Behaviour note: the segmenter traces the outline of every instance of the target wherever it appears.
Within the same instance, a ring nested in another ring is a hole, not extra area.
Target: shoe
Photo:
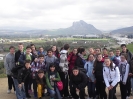
[[[7,92],[9,95],[11,92],[10,88]]]

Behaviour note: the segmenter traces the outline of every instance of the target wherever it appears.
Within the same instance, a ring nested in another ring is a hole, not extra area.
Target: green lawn
[[[127,47],[129,50],[130,51],[133,53],[133,43],[129,44],[128,43]]]
[[[91,40],[100,41],[105,40],[103,41],[108,40],[110,40],[105,38],[101,39],[90,39],[78,38],[58,38],[57,40],[63,41],[66,40],[70,41],[73,40],[87,40],[85,41],[89,40],[93,41]]]

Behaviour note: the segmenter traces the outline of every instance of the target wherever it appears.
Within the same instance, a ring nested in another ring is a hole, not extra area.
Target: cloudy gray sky
[[[1,0],[0,3],[0,27],[12,26],[15,27],[15,26],[20,27],[27,27],[39,29],[54,29],[70,27],[74,21],[84,20],[86,22],[93,25],[97,28],[101,30],[110,30],[123,27],[132,26],[133,26],[133,0]]]

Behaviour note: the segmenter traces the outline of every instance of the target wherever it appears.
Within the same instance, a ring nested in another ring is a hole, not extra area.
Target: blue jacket
[[[87,71],[86,75],[89,77],[89,80],[90,78],[93,83],[95,81],[95,77],[93,73],[94,65],[93,67],[94,61],[93,62],[89,61],[87,61],[84,66],[84,67]]]

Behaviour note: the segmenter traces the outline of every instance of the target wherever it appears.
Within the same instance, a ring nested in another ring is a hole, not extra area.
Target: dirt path
[[[16,99],[16,97],[13,90],[12,90],[11,94],[7,94],[7,88],[8,90],[7,83],[7,78],[0,78],[0,99]],[[116,96],[117,94],[117,99],[121,99],[120,96],[119,87],[117,87],[117,92]],[[130,99],[133,99],[133,96],[131,96]],[[31,99],[35,99],[33,97],[33,94]],[[44,97],[46,98],[42,98],[45,99],[50,99],[48,98]]]

